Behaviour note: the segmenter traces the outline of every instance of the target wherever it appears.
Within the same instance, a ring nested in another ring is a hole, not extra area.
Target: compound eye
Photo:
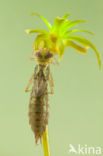
[[[53,57],[53,54],[49,52],[45,57],[47,59]]]
[[[35,57],[42,58],[42,54],[41,56],[40,52],[37,52],[35,55],[37,56]]]

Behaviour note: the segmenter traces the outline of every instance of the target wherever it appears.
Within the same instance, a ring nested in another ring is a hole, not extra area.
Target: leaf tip
[[[99,70],[101,70],[102,66],[100,58],[98,62],[99,66]]]
[[[25,29],[27,30],[23,30],[28,34],[30,33],[30,30],[29,29]]]
[[[68,12],[61,18],[65,19],[69,17],[68,16],[70,15],[70,12]]]
[[[93,32],[91,32],[91,35],[95,35],[95,33]]]
[[[36,12],[33,12],[30,14],[31,16],[36,14]]]
[[[87,21],[86,20],[82,20],[83,23],[87,23]]]

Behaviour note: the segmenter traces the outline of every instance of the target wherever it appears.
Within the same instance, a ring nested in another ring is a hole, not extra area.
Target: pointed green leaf
[[[62,40],[60,40],[59,43],[59,60],[60,62],[63,55],[64,55],[65,47],[65,46]]]
[[[79,52],[82,53],[86,53],[87,51],[87,49],[82,47],[78,45],[72,41],[70,40],[66,40],[65,46],[68,46],[73,48]]]
[[[71,27],[77,25],[75,24],[84,23],[87,21],[83,20],[77,20],[70,22],[68,25],[68,29],[71,28]]]
[[[101,61],[100,56],[96,48],[91,42],[84,38],[79,36],[74,35],[70,35],[66,38],[68,38],[68,40],[72,40],[76,41],[80,43],[86,47],[88,47],[88,46],[92,48],[96,54],[98,61],[99,66],[101,69]]]
[[[65,34],[67,35],[71,33],[80,32],[85,32],[90,34],[93,35],[95,34],[87,30],[79,29],[75,29],[73,30],[67,31]]]
[[[41,18],[45,23],[49,29],[50,31],[52,27],[51,25],[44,17],[39,14],[35,12],[31,12],[33,13],[30,15],[35,15]]]
[[[45,30],[41,29],[27,29],[24,31],[28,34],[35,33],[42,33],[46,34],[49,33]]]
[[[64,19],[62,18],[56,17],[56,19],[54,21],[53,28],[52,26],[51,33],[53,33],[59,36],[60,30],[61,27],[64,22]]]
[[[62,18],[64,19],[68,18],[68,17],[70,14],[70,12],[66,13]]]
[[[68,30],[69,29],[77,24],[81,23],[85,23],[87,21],[81,20],[77,20],[73,21],[67,20],[69,21],[65,21],[65,23],[62,28],[62,34],[65,34]]]

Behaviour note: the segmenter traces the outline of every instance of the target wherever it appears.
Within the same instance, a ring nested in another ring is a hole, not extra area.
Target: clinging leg
[[[35,61],[35,58],[29,57],[28,60],[31,61]]]
[[[29,92],[30,90],[29,89],[31,85],[33,82],[34,72],[31,77],[25,90],[25,92]]]
[[[55,62],[58,67],[59,63],[55,57],[54,58]]]
[[[53,89],[54,85],[52,75],[50,71],[49,83],[51,91],[50,90],[49,94],[53,94]]]
[[[59,65],[59,64],[56,58],[54,57],[55,62],[52,61],[51,63],[57,66]]]

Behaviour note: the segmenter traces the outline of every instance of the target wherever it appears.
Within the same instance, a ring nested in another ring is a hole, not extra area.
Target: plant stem
[[[46,129],[43,134],[42,138],[43,148],[44,152],[44,156],[50,156],[49,142],[48,131],[48,127],[46,127]]]

